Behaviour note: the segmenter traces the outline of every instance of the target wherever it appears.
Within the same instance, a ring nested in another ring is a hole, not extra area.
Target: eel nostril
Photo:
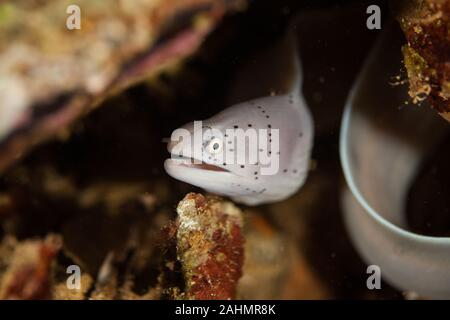
[[[171,140],[167,142],[167,149],[171,154],[172,152],[172,151],[179,142],[180,141],[171,141]]]

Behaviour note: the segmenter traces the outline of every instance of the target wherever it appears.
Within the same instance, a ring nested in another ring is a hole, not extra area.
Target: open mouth
[[[178,164],[185,167],[211,171],[226,172],[230,172],[229,171],[225,169],[215,165],[204,163],[202,160],[202,163],[193,163],[199,161],[201,161],[196,159],[184,157],[179,157],[179,156],[175,158],[171,158],[175,161],[180,163]]]

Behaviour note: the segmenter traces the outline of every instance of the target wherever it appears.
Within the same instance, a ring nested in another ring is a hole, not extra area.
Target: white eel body
[[[214,116],[202,122],[201,127],[196,127],[193,122],[182,127],[189,132],[191,137],[201,135],[202,139],[179,139],[173,135],[168,147],[173,157],[165,161],[165,168],[168,174],[177,179],[202,188],[210,192],[229,197],[236,202],[253,205],[283,200],[297,191],[303,184],[307,176],[313,137],[313,121],[301,92],[301,73],[294,36],[288,36],[283,41],[286,49],[284,58],[290,64],[289,73],[285,76],[291,80],[288,92],[272,96],[267,91],[267,96],[233,105]],[[257,136],[257,141],[240,146],[233,134],[250,136],[253,131]],[[191,160],[199,160],[198,164],[192,164]],[[178,156],[184,158],[174,159]]]
[[[354,85],[346,106],[341,129],[340,148],[342,165],[349,188],[344,192],[342,200],[345,222],[352,241],[367,263],[378,266],[381,273],[381,278],[400,289],[415,293],[424,298],[450,298],[450,237],[434,237],[414,233],[409,230],[406,220],[406,204],[408,192],[424,157],[431,152],[449,132],[448,123],[442,119],[428,106],[419,107],[410,105],[400,108],[408,98],[406,85],[394,86],[390,85],[393,76],[397,75],[401,67],[401,53],[402,37],[399,30],[386,27],[382,35]]]

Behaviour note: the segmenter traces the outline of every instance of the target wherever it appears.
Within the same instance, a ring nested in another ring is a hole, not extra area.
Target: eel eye
[[[207,149],[209,153],[213,154],[217,154],[221,152],[223,145],[223,141],[217,138],[213,138],[208,144]]]

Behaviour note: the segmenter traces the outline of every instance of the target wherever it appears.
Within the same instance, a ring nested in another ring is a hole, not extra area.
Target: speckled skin
[[[165,168],[168,174],[177,179],[191,184],[217,194],[230,197],[235,201],[249,205],[254,205],[283,200],[297,191],[303,184],[307,175],[313,137],[313,121],[304,99],[300,93],[301,83],[301,74],[297,52],[294,45],[290,45],[291,51],[286,53],[288,59],[293,58],[291,71],[296,75],[286,75],[294,79],[290,92],[286,94],[264,97],[238,104],[230,107],[202,122],[203,128],[194,130],[193,122],[183,127],[193,135],[198,134],[203,130],[212,128],[219,130],[222,134],[221,142],[223,146],[219,153],[211,153],[208,147],[209,143],[216,137],[205,134],[201,142],[202,146],[196,150],[192,144],[200,141],[190,143],[182,141],[177,144],[169,144],[169,153],[175,149],[182,150],[183,156],[201,160],[206,164],[213,165],[215,169],[199,165],[189,166],[181,164],[175,159],[168,159],[165,163]],[[265,152],[271,157],[278,157],[279,161],[277,170],[271,174],[263,173],[268,164],[263,165],[258,161],[241,163],[222,161],[224,152],[234,151],[249,154],[249,144],[244,148],[229,151],[229,146],[233,149],[226,136],[226,130],[239,128],[244,130],[253,129],[262,132],[268,143],[258,144],[259,152]],[[278,140],[278,148],[273,144]]]

